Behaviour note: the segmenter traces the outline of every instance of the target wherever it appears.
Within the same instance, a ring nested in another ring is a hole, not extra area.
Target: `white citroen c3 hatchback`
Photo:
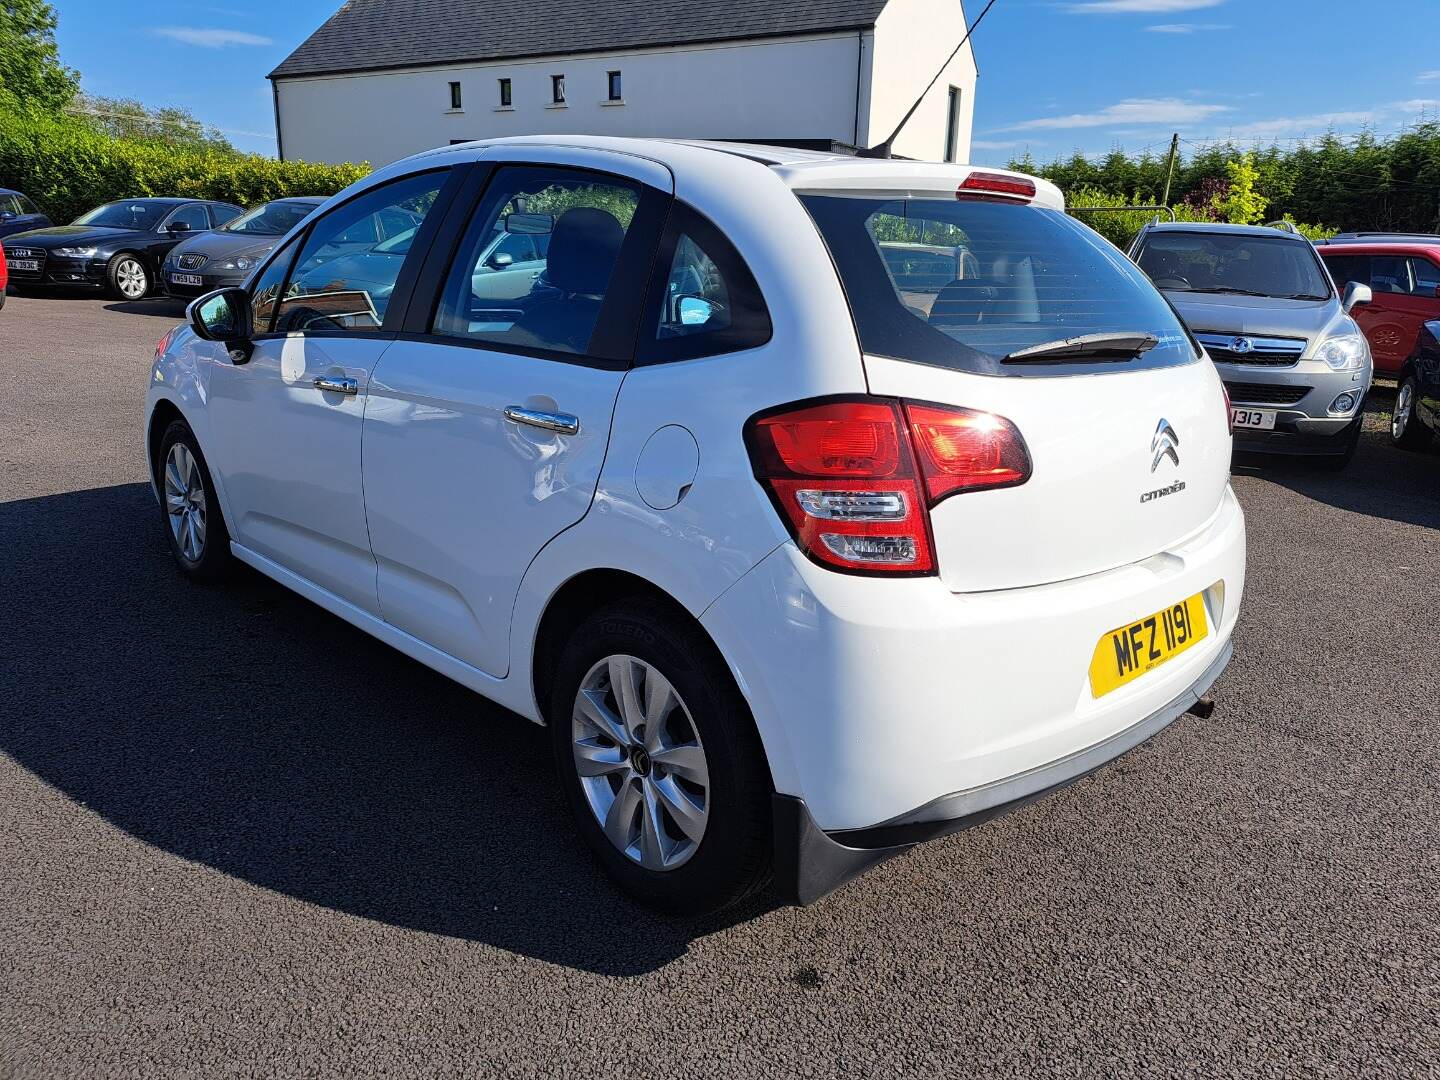
[[[1228,483],[1231,443],[1224,391],[1211,363],[1146,277],[1117,250],[1068,216],[1053,185],[1014,173],[736,145],[576,137],[505,140],[440,149],[390,165],[331,199],[284,240],[245,287],[203,296],[157,349],[148,392],[146,449],[174,556],[190,577],[214,580],[236,558],[471,689],[551,729],[560,775],[583,837],[618,885],[659,908],[690,912],[719,908],[773,880],[781,898],[805,903],[908,845],[979,823],[1104,765],[1189,711],[1206,712],[1208,689],[1226,664],[1244,582],[1244,519]],[[491,254],[504,234],[525,259],[498,263]]]

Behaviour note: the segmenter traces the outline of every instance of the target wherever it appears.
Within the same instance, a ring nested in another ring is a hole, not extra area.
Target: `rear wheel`
[[[138,300],[144,298],[151,289],[150,275],[144,264],[137,256],[127,253],[121,253],[112,259],[107,268],[108,285],[113,296],[125,300]]]
[[[699,628],[654,602],[628,601],[598,610],[574,632],[559,661],[549,715],[555,761],[581,834],[608,874],[623,890],[648,905],[677,914],[699,914],[727,907],[764,885],[770,873],[770,783],[763,752],[749,712],[730,675]]]
[[[183,571],[195,580],[214,581],[224,576],[232,565],[228,533],[205,461],[192,432],[185,422],[177,419],[165,430],[157,455],[156,479],[161,498],[161,510],[172,554]]]
[[[1417,417],[1415,408],[1418,395],[1418,385],[1413,375],[1402,379],[1397,392],[1390,422],[1390,436],[1393,444],[1404,449],[1413,450],[1423,449],[1431,440],[1431,433]]]

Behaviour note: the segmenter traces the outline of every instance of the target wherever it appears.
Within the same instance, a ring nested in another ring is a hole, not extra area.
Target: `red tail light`
[[[982,171],[971,173],[959,186],[956,193],[956,198],[990,198],[994,197],[1017,198],[1028,200],[1033,199],[1037,192],[1036,184],[1032,179]]]
[[[1233,430],[1234,424],[1231,400],[1228,393],[1228,388],[1222,382],[1222,392],[1224,400],[1225,415],[1229,434],[1233,437]]]
[[[908,575],[934,574],[936,567],[928,510],[939,500],[961,492],[1024,483],[1030,472],[1028,455],[1018,431],[1005,419],[971,410],[877,398],[857,398],[796,405],[751,419],[745,434],[756,477],[765,486],[800,547],[817,563],[853,572]]]

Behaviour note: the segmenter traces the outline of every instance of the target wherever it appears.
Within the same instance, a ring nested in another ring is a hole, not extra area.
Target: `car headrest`
[[[624,237],[624,229],[616,218],[607,211],[589,207],[574,207],[563,212],[556,222],[550,240],[547,257],[546,278],[552,286],[568,293],[601,294],[605,292]]]

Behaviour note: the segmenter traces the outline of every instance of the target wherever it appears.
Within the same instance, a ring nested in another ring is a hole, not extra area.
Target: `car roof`
[[[285,196],[267,201],[270,203],[300,203],[317,206],[325,202],[331,196]]]
[[[523,145],[584,148],[613,151],[647,159],[671,170],[696,168],[701,154],[739,158],[769,169],[791,188],[871,190],[892,188],[913,190],[917,197],[943,190],[952,197],[957,184],[974,171],[1026,177],[1036,184],[1034,204],[1062,210],[1065,203],[1058,187],[1044,179],[987,166],[862,157],[840,152],[799,149],[785,146],[719,141],[579,135],[542,136],[532,135],[483,140],[436,148],[388,166],[374,177],[399,174],[411,162],[452,159],[457,161],[474,160],[490,147]]]
[[[1187,232],[1232,235],[1247,235],[1273,238],[1277,237],[1302,243],[1309,243],[1307,238],[1297,233],[1290,233],[1274,227],[1211,222],[1158,222],[1145,227],[1147,232],[1183,233]]]

